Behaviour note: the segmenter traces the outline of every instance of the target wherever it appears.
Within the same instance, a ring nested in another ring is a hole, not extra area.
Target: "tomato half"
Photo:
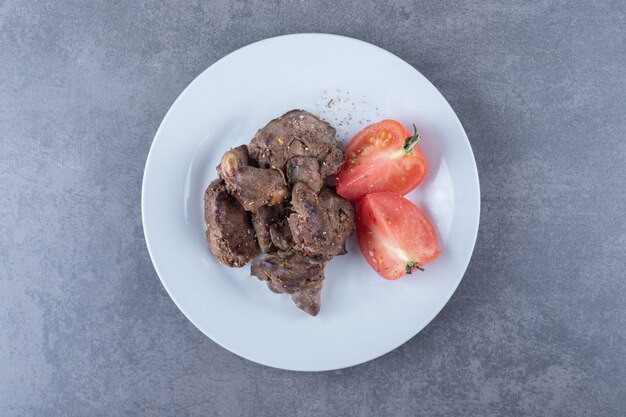
[[[437,258],[439,252],[435,230],[426,215],[411,202],[398,194],[389,192],[380,192],[366,195],[359,204],[357,210],[356,235],[360,249],[367,261],[374,270],[385,279],[395,280],[406,274],[410,274],[416,269],[424,270],[421,266]]]
[[[417,187],[423,180],[427,172],[427,166],[426,161],[417,144],[421,137],[417,134],[411,135],[407,129],[399,122],[395,120],[385,120],[371,125],[361,130],[348,144],[346,148],[346,161],[336,177],[336,185],[337,193],[343,197],[352,201],[358,201],[365,195],[372,192],[387,191],[394,192],[403,195]]]

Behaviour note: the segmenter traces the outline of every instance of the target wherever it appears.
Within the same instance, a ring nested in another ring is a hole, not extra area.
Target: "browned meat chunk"
[[[327,187],[323,187],[319,194],[319,198],[323,203],[329,217],[331,226],[334,232],[335,237],[342,247],[340,254],[346,254],[345,244],[346,240],[355,231],[355,218],[356,216],[354,204],[338,195],[333,188]]]
[[[289,197],[289,191],[283,173],[276,169],[257,168],[249,165],[249,158],[246,146],[242,145],[227,152],[223,156],[217,168],[218,174],[224,179],[227,189],[247,211],[254,211],[264,205],[277,205]]]
[[[272,240],[270,234],[270,225],[275,222],[278,215],[278,206],[260,206],[252,215],[252,222],[256,235],[259,246],[262,252],[269,253],[273,251]]]
[[[332,149],[321,163],[320,166],[320,174],[322,178],[338,173],[345,160],[345,156],[343,151],[338,147]]]
[[[288,208],[284,204],[273,206],[263,206],[257,209],[252,215],[252,221],[259,245],[262,251],[266,253],[271,253],[277,250],[287,250],[293,247],[293,242],[288,224],[286,220]]]
[[[284,218],[279,221],[271,225],[269,229],[270,237],[273,245],[277,248],[284,251],[291,249],[294,245],[289,225],[286,218]]]
[[[228,151],[222,156],[220,163],[217,168],[218,174],[225,179],[234,177],[237,169],[242,166],[249,166],[249,157],[246,145],[241,145]]]
[[[258,161],[260,167],[273,167],[285,171],[286,161],[295,156],[314,157],[320,165],[323,177],[334,174],[338,171],[344,158],[343,153],[335,139],[335,129],[326,122],[303,110],[293,110],[280,117],[271,121],[263,128],[259,130],[248,146],[248,150],[251,156]]]
[[[323,282],[321,281],[314,281],[301,290],[296,292],[290,296],[297,307],[315,317],[319,312],[321,307],[321,293]]]
[[[316,192],[320,191],[324,183],[324,179],[320,174],[320,164],[316,158],[312,157],[295,156],[288,160],[286,166],[287,178],[292,185],[298,182],[303,182]]]
[[[318,195],[309,187],[303,183],[297,183],[292,190],[292,208],[293,212],[289,217],[288,221],[296,248],[314,256],[318,256],[324,259],[329,259],[333,256],[345,254],[345,242],[354,229],[355,212],[353,204],[339,196],[328,187],[324,187]]]
[[[247,211],[253,211],[264,205],[275,205],[280,203],[287,199],[290,194],[285,182],[284,175],[278,170],[257,168],[249,166],[245,166],[237,169],[233,181],[229,183],[229,190]]]
[[[324,263],[316,261],[295,252],[278,252],[277,254],[268,256],[262,259],[252,261],[251,273],[261,280],[266,281],[268,286],[273,292],[290,294],[295,304],[301,309],[309,314],[314,316],[318,314],[320,309],[321,293],[323,278]]]
[[[253,228],[250,221],[250,217],[237,201],[227,193],[223,179],[216,179],[208,186],[204,196],[204,214],[207,227],[206,236],[209,249],[220,263],[233,267],[240,267],[244,265],[259,252]]]

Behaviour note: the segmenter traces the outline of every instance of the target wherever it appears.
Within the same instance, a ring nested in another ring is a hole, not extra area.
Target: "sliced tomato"
[[[359,204],[357,210],[356,233],[359,246],[367,261],[374,270],[385,279],[395,280],[406,274],[410,274],[416,269],[423,270],[423,265],[433,260],[438,256],[439,252],[435,230],[426,215],[411,202],[398,194],[389,192],[380,192],[366,195]]]
[[[399,122],[395,120],[383,120],[383,121],[367,126],[356,135],[348,144],[346,148],[346,161],[336,177],[336,188],[339,195],[352,201],[359,201],[365,194],[382,191],[389,191],[404,195],[418,186],[423,180],[427,172],[427,166],[426,161],[417,144],[420,138],[416,131],[413,135]]]

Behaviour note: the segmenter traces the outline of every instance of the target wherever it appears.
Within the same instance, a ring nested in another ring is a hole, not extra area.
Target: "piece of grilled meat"
[[[326,122],[308,112],[301,110],[293,110],[271,121],[264,127],[258,131],[248,146],[248,150],[251,157],[258,161],[259,167],[274,168],[279,169],[286,173],[287,163],[293,156],[313,157],[318,161],[320,176],[324,178],[338,172],[344,160],[344,155],[335,138],[335,129]]]
[[[272,292],[290,294],[295,304],[304,311],[313,316],[319,313],[321,302],[321,292],[323,280],[324,263],[315,260],[293,251],[287,252],[280,251],[273,255],[269,255],[262,259],[252,261],[251,273],[261,280],[266,281],[269,288]]]
[[[321,176],[319,163],[315,157],[294,156],[287,161],[286,168],[287,178],[291,186],[295,185],[298,182],[303,182],[316,192],[319,192],[324,184],[325,178]]]
[[[259,250],[250,219],[250,216],[232,196],[228,194],[223,180],[218,178],[211,183],[205,191],[204,200],[204,215],[207,228],[206,235],[209,249],[220,263],[233,267],[242,267],[257,254]]]
[[[272,253],[278,250],[287,250],[294,246],[289,226],[287,222],[288,210],[287,203],[279,205],[271,206],[262,206],[252,213],[252,222],[261,251],[267,253]]]
[[[279,169],[259,168],[251,165],[246,145],[242,145],[226,152],[217,168],[219,176],[225,181],[228,192],[232,194],[247,211],[256,211],[260,206],[280,204],[289,197],[289,192],[284,175]]]
[[[323,187],[318,196],[309,186],[300,182],[293,187],[292,194],[292,212],[288,220],[296,249],[303,251],[312,256],[317,256],[323,259],[329,259],[337,255],[346,254],[345,242],[355,227],[355,212],[353,204],[339,196],[330,187]]]

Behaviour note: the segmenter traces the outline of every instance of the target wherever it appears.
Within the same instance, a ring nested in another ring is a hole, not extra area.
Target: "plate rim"
[[[201,333],[219,346],[232,354],[258,364],[281,370],[304,372],[323,372],[349,368],[369,362],[385,355],[404,345],[423,330],[438,316],[457,290],[466,273],[474,252],[480,225],[481,205],[481,196],[480,179],[473,149],[466,132],[458,116],[448,101],[434,84],[415,67],[397,55],[383,48],[368,42],[347,36],[327,33],[305,32],[301,33],[287,34],[266,38],[250,43],[230,52],[214,62],[193,78],[189,83],[178,95],[166,112],[152,140],[143,171],[141,193],[141,214],[144,239],[152,265],[168,295],[180,311]],[[472,238],[471,249],[463,267],[463,274],[450,293],[434,311],[423,326],[410,333],[408,337],[396,346],[390,349],[344,366],[318,367],[312,369],[305,367],[281,367],[232,350],[203,331],[199,325],[187,314],[162,277],[153,254],[146,226],[146,207],[145,203],[146,189],[146,177],[152,161],[154,145],[162,132],[163,128],[181,99],[208,70],[222,62],[232,55],[242,53],[247,49],[261,44],[287,37],[291,38],[308,37],[336,38],[364,44],[377,49],[385,55],[411,68],[417,76],[430,85],[451,110],[455,121],[463,134],[464,142],[471,157],[473,175],[477,188],[475,228],[471,231]]]

